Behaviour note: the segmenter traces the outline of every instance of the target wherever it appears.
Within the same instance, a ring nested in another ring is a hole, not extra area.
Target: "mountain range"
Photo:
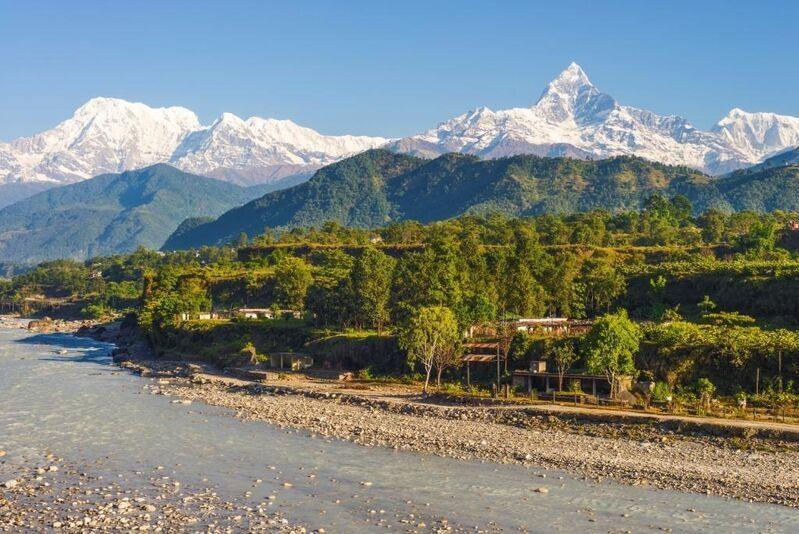
[[[394,221],[410,219],[427,222],[469,214],[502,213],[515,216],[573,212],[601,209],[613,211],[639,209],[647,198],[656,193],[670,197],[679,194],[687,196],[697,211],[715,208],[727,211],[752,210],[756,211],[799,210],[799,166],[770,166],[752,171],[741,170],[719,179],[685,166],[670,166],[631,156],[620,156],[594,161],[521,155],[485,160],[475,156],[451,153],[429,160],[381,149],[374,149],[320,169],[309,181],[295,187],[273,192],[227,212],[214,221],[195,221],[183,226],[167,240],[163,248],[169,250],[228,243],[244,232],[251,236],[260,235],[266,227],[280,230],[296,227],[317,226],[327,221],[336,221],[346,226],[375,227]]]
[[[95,98],[83,105],[69,118],[52,129],[36,135],[0,144],[0,191],[2,206],[19,199],[28,192],[87,179],[102,173],[116,173],[166,162],[179,169],[244,185],[271,183],[290,177],[307,179],[315,169],[366,149],[384,144],[387,140],[379,137],[327,136],[289,121],[254,117],[244,120],[226,112],[210,126],[202,126],[194,112],[181,107],[157,108],[113,98]]]
[[[82,106],[69,119],[42,133],[0,144],[0,207],[48,187],[81,181],[103,173],[115,173],[165,162],[182,170],[245,185],[275,182],[290,177],[285,186],[308,178],[318,168],[377,146],[428,158],[451,152],[476,155],[486,159],[522,154],[599,159],[628,154],[667,164],[688,166],[714,176],[760,163],[768,157],[799,146],[799,118],[767,113],[750,113],[734,108],[709,131],[699,130],[682,117],[661,115],[621,104],[595,87],[579,65],[572,63],[550,83],[533,106],[495,111],[484,107],[465,113],[417,135],[399,139],[359,136],[327,136],[289,121],[254,117],[244,120],[227,112],[209,126],[202,125],[195,113],[183,107],[155,108],[114,98],[94,98]]]
[[[646,110],[619,104],[614,98],[596,88],[579,65],[572,63],[548,85],[536,103],[531,107],[494,111],[484,106],[442,123],[424,133],[392,142],[388,146],[394,150],[429,157],[451,152],[474,154],[486,159],[521,154],[532,154],[542,156],[565,156],[583,159],[597,159],[623,155],[632,155],[667,164],[688,166],[713,175],[719,175],[755,164],[774,154],[799,145],[799,118],[768,113],[750,113],[734,108],[709,131],[698,130],[687,120],[678,116],[661,116]]]
[[[157,250],[184,219],[200,216],[214,217],[233,207],[258,197],[270,189],[269,185],[246,187],[183,172],[163,163],[143,169],[117,174],[107,174],[77,183],[49,189],[0,210],[0,262],[23,264],[58,258],[82,259],[131,251],[141,245]]]

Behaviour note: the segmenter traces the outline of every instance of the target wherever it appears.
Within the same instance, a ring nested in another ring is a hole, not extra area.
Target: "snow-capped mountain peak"
[[[713,131],[722,137],[728,142],[739,147],[760,161],[785,149],[799,145],[799,118],[764,112],[748,112],[738,108],[734,108],[714,126]]]
[[[140,167],[159,161],[164,161],[190,130],[201,128],[197,116],[187,109],[178,107],[157,108],[113,98],[93,98],[76,110],[72,117],[62,122],[52,129],[28,138],[17,139],[8,144],[16,164],[0,168],[0,181],[35,181],[70,182],[88,178],[103,172],[112,172]]]
[[[573,62],[552,81],[548,85],[533,108],[543,116],[552,122],[558,122],[573,121],[579,123],[588,123],[603,119],[616,105],[615,100],[608,95],[601,93],[592,83],[581,67]]]
[[[307,172],[352,154],[384,144],[388,140],[381,137],[327,136],[289,121],[254,117],[244,120],[231,113],[223,113],[211,126],[203,126],[194,112],[182,107],[154,108],[116,98],[96,97],[81,105],[71,117],[48,131],[0,145],[0,183],[31,182],[69,183],[107,172],[119,172],[162,162],[168,162],[184,170],[247,183],[268,182],[290,173]]]
[[[588,92],[596,89],[588,77],[580,66],[573,62],[550,82],[545,89],[539,99],[539,102],[548,95],[555,94],[572,100],[582,93]]]
[[[569,156],[581,158],[601,158],[619,155],[634,155],[669,164],[687,165],[716,175],[757,163],[770,155],[799,144],[799,118],[763,113],[748,113],[735,108],[710,131],[700,131],[684,118],[674,115],[662,116],[646,110],[619,104],[613,97],[600,91],[577,63],[572,63],[549,83],[536,103],[532,107],[493,111],[481,108],[446,121],[423,133],[394,142],[390,145],[397,150],[429,156],[451,151],[463,152],[490,158],[526,153],[547,156]]]

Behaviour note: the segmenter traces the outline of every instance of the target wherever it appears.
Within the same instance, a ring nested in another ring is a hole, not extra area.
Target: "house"
[[[203,312],[197,313],[183,312],[178,315],[178,319],[181,321],[198,320],[202,320],[200,321],[219,319],[220,315],[215,312]]]
[[[247,319],[272,319],[289,316],[300,320],[303,316],[303,311],[284,309],[262,308],[239,308],[236,313],[237,316]]]
[[[558,390],[559,380],[558,372],[547,372],[547,361],[533,360],[528,369],[512,371],[512,385],[517,388],[521,388],[528,393],[534,390],[545,393]],[[580,391],[596,396],[601,395],[608,395],[610,391],[610,385],[606,376],[567,372],[563,375],[564,385],[579,381]],[[632,377],[628,376],[620,376],[616,378],[617,392],[627,391],[631,387]]]
[[[516,320],[514,323],[516,330],[529,333],[536,333],[546,335],[559,335],[585,333],[590,329],[592,322],[587,320],[579,320],[564,318],[552,317],[550,318],[525,318]]]
[[[534,333],[547,336],[555,336],[560,335],[584,333],[591,329],[592,322],[588,320],[580,320],[565,318],[552,317],[550,318],[523,318],[505,321],[503,324],[510,325],[513,329],[521,332]],[[498,334],[497,325],[491,323],[470,326],[465,333],[466,337],[470,338],[487,337],[496,337]]]
[[[247,319],[274,319],[274,311],[270,308],[239,308],[236,313],[237,316]]]

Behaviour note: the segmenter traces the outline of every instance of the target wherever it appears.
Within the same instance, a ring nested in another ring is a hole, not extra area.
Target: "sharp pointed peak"
[[[577,88],[587,86],[593,87],[593,85],[585,72],[580,65],[575,62],[572,62],[550,82],[549,87],[558,87]]]
[[[573,61],[563,70],[566,71],[576,72],[583,73],[584,75],[584,71],[580,65],[574,61]]]

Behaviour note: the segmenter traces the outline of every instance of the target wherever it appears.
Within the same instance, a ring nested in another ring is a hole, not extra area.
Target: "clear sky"
[[[0,0],[0,139],[7,140],[51,127],[92,96],[114,96],[155,106],[182,105],[195,111],[208,124],[225,110],[243,116],[286,118],[329,134],[347,133],[400,136],[419,132],[453,116],[483,105],[496,109],[533,105],[548,81],[573,60],[581,64],[597,87],[626,104],[687,117],[697,126],[706,129],[733,107],[799,116],[799,2],[673,1],[551,1],[540,2],[434,1],[225,1],[79,1]]]

